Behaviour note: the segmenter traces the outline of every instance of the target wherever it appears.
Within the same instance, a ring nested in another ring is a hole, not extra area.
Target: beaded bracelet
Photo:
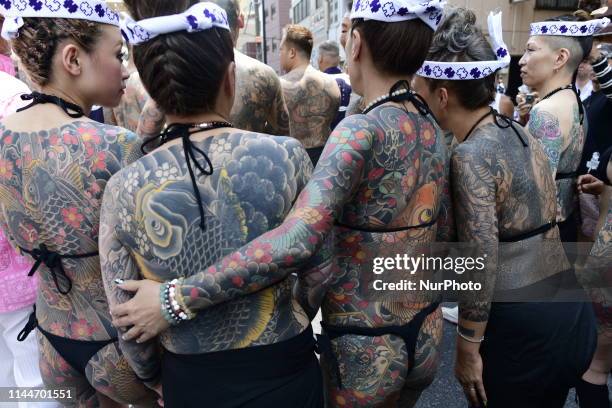
[[[183,297],[181,289],[181,285],[183,282],[184,278],[179,278],[175,284],[175,291],[174,298],[180,307],[184,312],[189,320],[194,319],[196,315],[197,314],[193,312],[186,306],[185,301]]]
[[[179,314],[175,313],[173,307],[172,308],[171,290],[174,286],[172,282],[163,284],[160,288],[160,298],[161,304],[162,314],[166,321],[171,325],[178,325],[183,320]]]

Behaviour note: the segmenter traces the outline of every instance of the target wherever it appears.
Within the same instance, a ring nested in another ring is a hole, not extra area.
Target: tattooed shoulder
[[[237,128],[276,135],[289,135],[288,115],[281,88],[280,81],[275,71],[270,67],[237,51],[235,55],[236,65],[236,95],[234,104],[231,114],[231,120]]]

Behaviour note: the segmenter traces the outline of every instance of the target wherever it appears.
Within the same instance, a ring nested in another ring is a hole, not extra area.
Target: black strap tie
[[[49,250],[45,244],[40,244],[39,247],[29,250],[20,247],[21,251],[29,254],[34,258],[35,262],[28,274],[29,277],[33,276],[41,264],[45,264],[48,268],[51,274],[57,289],[62,295],[66,295],[72,290],[72,281],[66,274],[61,261],[63,259],[79,259],[97,256],[98,252],[94,252],[76,255],[61,255],[56,252]],[[62,281],[66,282],[67,287],[64,291],[60,285],[60,276]]]
[[[176,139],[181,139],[189,173],[200,214],[200,228],[204,231],[206,231],[204,207],[200,191],[199,190],[193,165],[204,175],[209,176],[213,174],[213,165],[210,159],[206,153],[194,145],[190,138],[192,134],[208,130],[221,128],[234,127],[230,122],[210,122],[201,124],[185,123],[176,123],[168,125],[160,134],[145,141],[141,148],[144,154],[148,153],[146,146],[155,142],[159,142],[159,146]],[[196,160],[196,153],[203,157],[206,162],[208,169],[206,169]]]
[[[24,107],[17,110],[17,112],[24,111],[38,104],[42,104],[49,103],[59,106],[69,116],[73,118],[79,118],[85,116],[83,109],[79,106],[73,103],[67,101],[59,97],[52,95],[45,94],[35,91],[29,94],[21,95],[21,99],[25,101],[31,100],[32,102],[28,105]]]
[[[546,95],[541,99],[542,101],[548,99],[559,92],[566,90],[572,90],[576,98],[578,104],[579,110],[580,124],[582,125],[584,121],[585,112],[584,111],[584,107],[577,89],[576,90],[575,83],[577,74],[577,70],[574,75],[573,83],[565,86],[560,87],[552,91]]]
[[[34,303],[32,312],[29,316],[28,321],[24,327],[20,332],[17,337],[17,341],[21,342],[25,341],[29,335],[33,330],[35,330],[38,325],[38,322],[36,316],[36,306]]]
[[[494,122],[497,127],[504,129],[511,128],[517,136],[521,142],[524,147],[528,147],[528,144],[519,130],[514,126],[516,125],[523,126],[517,122],[499,113],[495,109],[491,108],[488,112],[481,117],[472,127],[467,134],[464,141],[468,139],[480,124],[489,116],[493,116]]]

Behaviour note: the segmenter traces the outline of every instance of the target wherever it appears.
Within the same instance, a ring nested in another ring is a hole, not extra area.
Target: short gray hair
[[[333,57],[339,58],[340,56],[340,52],[338,43],[334,41],[328,40],[319,45],[318,49],[320,55],[324,54],[328,56]]]

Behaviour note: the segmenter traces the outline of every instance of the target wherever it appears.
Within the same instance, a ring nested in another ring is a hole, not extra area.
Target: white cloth
[[[8,40],[14,39],[18,36],[18,32],[24,23],[23,17],[80,19],[118,26],[119,24],[119,14],[112,9],[108,7],[104,1],[88,0],[6,0],[0,2],[0,14],[6,17],[2,27],[2,37]]]
[[[578,89],[580,93],[580,98],[583,102],[592,95],[594,89],[593,87],[593,83],[590,79],[585,85],[585,86],[581,88],[579,87]]]
[[[488,24],[489,34],[493,43],[493,50],[496,54],[497,60],[493,61],[450,62],[436,61],[425,61],[422,67],[418,70],[417,75],[428,78],[442,80],[471,80],[484,78],[493,74],[498,70],[506,67],[510,64],[511,58],[506,45],[503,40],[502,17],[502,12],[491,12],[488,17]]]
[[[447,0],[354,0],[353,9],[351,15],[351,19],[355,19],[362,18],[366,20],[373,20],[386,22],[390,22],[388,23],[410,20],[419,18],[432,29],[436,30],[442,19],[444,6]]]
[[[608,26],[611,21],[607,18],[599,19],[581,22],[567,21],[554,21],[538,22],[530,24],[530,35],[535,36],[569,36],[573,37],[586,36],[592,36]]]
[[[206,30],[216,26],[230,31],[226,11],[216,4],[211,2],[201,2],[193,5],[183,13],[157,17],[142,20],[137,22],[128,17],[123,20],[121,25],[123,35],[130,44],[135,45],[141,44],[151,40],[159,35],[182,31],[190,32],[197,32]]]
[[[26,308],[8,313],[0,313],[0,387],[43,387],[39,366],[39,360],[38,345],[35,331],[30,334],[24,342],[17,341],[17,336],[26,324],[33,308]],[[0,402],[0,408],[51,408],[62,407],[58,402],[42,402],[38,403],[28,402],[16,403]]]

